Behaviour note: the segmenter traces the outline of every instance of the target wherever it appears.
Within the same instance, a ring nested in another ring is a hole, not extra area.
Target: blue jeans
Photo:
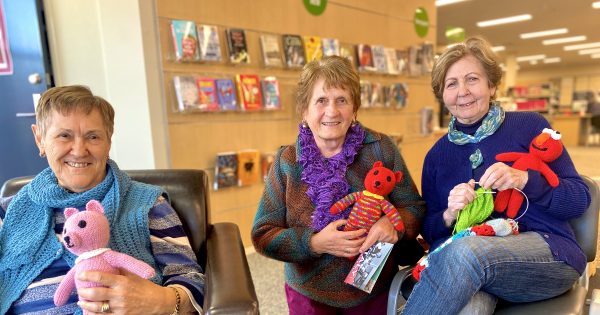
[[[547,244],[537,232],[526,232],[521,234],[504,237],[475,236],[458,239],[439,252],[429,257],[429,266],[421,273],[419,282],[415,286],[402,313],[406,315],[417,314],[458,314],[480,290],[502,299],[512,302],[532,302],[557,296],[567,291],[579,277],[578,272],[566,263],[555,260]],[[489,302],[482,308],[489,309],[494,300],[488,298]]]

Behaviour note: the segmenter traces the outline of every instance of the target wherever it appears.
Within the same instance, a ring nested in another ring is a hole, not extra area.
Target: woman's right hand
[[[360,254],[359,250],[364,240],[365,229],[362,229],[354,231],[341,231],[337,229],[346,224],[348,220],[337,220],[327,225],[326,227],[311,237],[310,242],[311,249],[317,254],[321,254],[325,253],[340,257],[354,257]]]
[[[448,208],[444,211],[443,216],[446,226],[450,227],[457,218],[460,210],[464,208],[475,199],[476,195],[474,188],[475,186],[475,180],[471,179],[468,183],[462,183],[455,186],[450,192],[448,198]]]

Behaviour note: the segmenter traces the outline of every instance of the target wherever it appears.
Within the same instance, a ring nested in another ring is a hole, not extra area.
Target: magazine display
[[[230,79],[216,79],[215,82],[217,93],[217,98],[220,110],[225,111],[237,110],[237,102],[235,88],[233,81]]]
[[[246,40],[245,31],[242,29],[231,28],[227,30],[227,39],[229,54],[229,59],[232,64],[241,64],[239,63],[250,64],[250,57],[248,51]]]
[[[246,111],[259,110],[262,108],[262,96],[260,83],[258,75],[252,74],[237,74],[236,77],[236,82],[240,103],[241,109]]]
[[[373,64],[376,72],[381,73],[387,73],[388,71],[388,67],[386,59],[385,50],[383,46],[379,45],[374,45],[372,46],[371,46],[373,57]]]
[[[222,60],[221,47],[218,30],[217,26],[209,25],[198,25],[197,29],[198,33],[199,44],[200,52],[200,60],[204,61],[208,61],[219,62]]]
[[[225,152],[217,154],[215,170],[214,190],[217,190],[221,188],[236,186],[238,185],[238,179],[237,175],[238,169],[238,160],[237,153],[233,152]]]
[[[332,38],[322,38],[321,40],[322,50],[323,56],[340,56],[340,45],[338,39]]]
[[[384,48],[384,52],[386,60],[387,68],[387,73],[390,74],[395,75],[400,74],[399,64],[396,49],[392,48],[386,48],[388,47]]]
[[[359,256],[345,280],[345,283],[352,285],[368,293],[370,293],[375,283],[379,276],[381,271],[393,248],[393,244],[378,241],[366,251]]]
[[[261,49],[262,51],[264,65],[270,67],[283,67],[283,62],[281,52],[281,47],[278,35],[270,34],[264,34],[260,36]]]
[[[238,182],[239,186],[245,186],[255,184],[259,182],[261,178],[260,174],[261,170],[261,164],[260,155],[259,151],[255,150],[246,150],[238,152]]]
[[[175,53],[175,59],[178,61],[200,61],[200,56],[198,48],[198,37],[195,24],[193,21],[179,20],[172,20],[170,25],[174,51]]]
[[[262,87],[263,103],[264,108],[268,110],[275,110],[281,108],[281,104],[278,80],[273,76],[268,76],[263,79],[261,83]]]
[[[174,76],[173,80],[178,106],[178,111],[185,111],[199,108],[199,95],[196,80],[196,78],[192,76]]]
[[[199,97],[198,104],[198,109],[202,111],[219,111],[219,106],[217,100],[217,93],[215,84],[215,80],[210,78],[198,78],[197,82]]]
[[[300,68],[304,66],[306,62],[304,49],[301,36],[295,35],[283,35],[282,38],[283,46],[286,62],[287,67],[292,68]]]
[[[370,45],[363,44],[359,44],[357,47],[357,53],[359,70],[361,71],[368,72],[372,72],[376,70],[374,66],[373,55],[372,49]]]
[[[320,60],[322,57],[322,55],[321,38],[317,36],[304,36],[303,39],[304,46],[306,59],[306,63],[314,60]]]

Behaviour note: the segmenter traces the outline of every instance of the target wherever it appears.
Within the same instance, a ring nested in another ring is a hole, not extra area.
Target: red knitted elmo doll
[[[383,198],[392,192],[396,184],[403,178],[403,174],[399,171],[395,172],[383,166],[382,161],[376,161],[364,180],[365,191],[355,192],[347,195],[335,203],[330,209],[331,214],[335,214],[339,213],[354,203],[354,205],[349,215],[347,224],[345,226],[344,231],[351,231],[363,228],[369,231],[373,225],[381,216],[382,212],[384,212],[397,231],[404,231],[404,225],[396,208],[388,201]]]
[[[525,171],[529,169],[539,171],[545,178],[552,187],[557,187],[559,183],[558,177],[546,163],[550,162],[558,158],[563,153],[563,146],[560,140],[561,136],[560,133],[551,129],[545,128],[540,135],[534,138],[530,145],[528,153],[514,152],[501,153],[496,156],[496,160],[503,162],[514,162],[512,167],[519,170]],[[522,194],[514,189],[510,189],[498,192],[495,201],[495,210],[499,212],[506,210],[507,216],[513,218],[516,216],[524,198]]]

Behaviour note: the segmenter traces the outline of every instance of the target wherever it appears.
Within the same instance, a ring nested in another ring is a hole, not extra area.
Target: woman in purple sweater
[[[432,74],[432,86],[437,99],[445,105],[452,115],[447,134],[434,145],[425,158],[422,179],[422,192],[428,209],[424,220],[422,234],[433,250],[450,237],[459,211],[476,198],[475,188],[480,187],[497,191],[518,188],[528,197],[529,205],[525,214],[525,201],[516,217],[520,234],[503,237],[467,237],[456,240],[429,258],[429,266],[423,270],[402,314],[492,314],[498,298],[514,302],[530,302],[549,298],[562,294],[570,288],[584,270],[586,262],[584,254],[577,243],[568,221],[581,215],[590,203],[590,197],[586,186],[578,174],[566,150],[555,160],[547,164],[559,177],[559,186],[552,188],[541,173],[535,170],[519,170],[495,159],[497,154],[507,152],[527,152],[532,139],[550,125],[540,114],[529,112],[505,112],[494,99],[502,73],[494,54],[485,40],[475,37],[446,50],[436,62]],[[494,212],[491,217],[506,217],[505,213]]]

